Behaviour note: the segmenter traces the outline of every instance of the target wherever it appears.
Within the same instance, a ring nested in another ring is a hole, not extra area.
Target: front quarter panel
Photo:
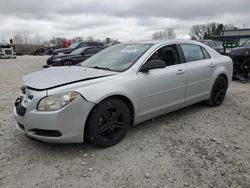
[[[127,98],[132,102],[134,106],[135,114],[137,114],[138,110],[138,94],[136,82],[136,76],[135,72],[131,71],[127,71],[129,72],[122,73],[114,76],[113,79],[108,80],[104,82],[100,82],[95,84],[84,87],[78,89],[78,92],[81,93],[84,98],[88,101],[92,102],[96,104],[100,103],[103,100],[109,97],[116,95],[121,95]]]

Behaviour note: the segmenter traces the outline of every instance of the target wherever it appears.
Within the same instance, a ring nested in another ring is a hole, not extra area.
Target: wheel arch
[[[94,110],[97,106],[98,105],[102,102],[106,100],[113,99],[118,99],[124,102],[127,106],[129,108],[131,120],[130,118],[130,126],[133,126],[135,121],[135,108],[133,103],[127,96],[120,94],[113,94],[115,95],[111,95],[104,98],[98,101],[98,103],[96,103],[90,111],[87,117],[86,122],[84,128],[84,138],[87,138],[87,133],[88,135],[87,131],[89,118]]]
[[[73,63],[73,60],[68,58],[62,60],[62,64],[63,64],[68,61]]]
[[[229,83],[227,75],[224,73],[219,74],[217,77],[223,77],[225,80],[226,82],[228,87],[228,83]]]
[[[230,75],[226,68],[222,66],[219,67],[214,71],[211,82],[210,83],[210,90],[211,92],[216,79],[221,76],[222,77],[226,80],[228,86],[229,86],[231,81],[229,77],[230,77]]]

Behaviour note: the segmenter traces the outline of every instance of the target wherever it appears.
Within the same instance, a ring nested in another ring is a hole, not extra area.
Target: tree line
[[[192,26],[189,34],[191,39],[193,40],[206,39],[211,37],[212,36],[221,35],[221,33],[225,30],[236,29],[238,28],[233,25],[229,24],[217,23],[210,23],[206,24],[197,24]],[[45,43],[52,43],[59,47],[62,47],[64,41],[68,39],[64,37],[52,37],[52,38],[48,40],[44,40],[38,35],[32,35],[26,32],[15,32],[13,38],[13,42],[16,44],[24,44],[28,45],[29,44],[41,45]],[[177,35],[174,29],[175,28],[167,28],[167,29],[156,31],[152,34],[152,38],[153,40],[164,39],[175,39]],[[93,36],[89,36],[85,38],[83,37],[77,36],[73,38],[72,37],[71,42],[93,41],[94,41],[106,43],[113,42],[118,42],[118,40],[109,38],[103,39],[104,40],[94,38]]]
[[[197,24],[192,26],[189,34],[191,39],[194,40],[200,40],[207,39],[213,36],[217,36],[221,35],[224,30],[229,30],[236,29],[238,28],[233,25],[229,24],[217,23],[210,23],[206,24]],[[166,29],[161,31],[157,31],[152,34],[152,39],[156,40],[161,39],[174,39],[176,38],[176,34],[174,29],[172,28],[168,28]]]
[[[71,38],[73,39],[68,39],[65,37],[52,37],[51,39],[47,40],[43,40],[39,35],[35,35],[33,36],[30,34],[26,32],[15,32],[13,36],[13,40],[14,44],[34,45],[41,45],[49,43],[53,43],[54,44],[58,47],[63,47],[63,45],[64,41],[69,40],[73,43],[76,42],[81,42],[85,41],[92,42],[92,41],[105,43],[109,43],[113,42],[114,43],[118,42],[118,40],[110,38],[100,39],[94,38],[93,36],[89,36],[85,38],[83,37],[78,36]]]

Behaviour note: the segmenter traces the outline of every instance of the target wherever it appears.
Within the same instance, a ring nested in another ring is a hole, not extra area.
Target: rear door
[[[185,101],[187,103],[193,103],[199,101],[208,97],[210,93],[209,86],[211,75],[214,68],[214,65],[209,54],[208,53],[204,48],[198,45],[194,44],[180,44],[183,53],[186,60],[187,80],[187,88],[186,92]]]

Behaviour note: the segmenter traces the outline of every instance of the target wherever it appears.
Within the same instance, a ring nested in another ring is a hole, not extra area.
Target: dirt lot
[[[223,105],[216,108],[211,108],[202,104],[198,104],[169,114],[141,124],[131,129],[121,143],[113,147],[105,149],[94,148],[87,144],[74,144],[60,145],[43,143],[31,140],[20,133],[15,128],[12,113],[13,103],[18,94],[22,81],[21,77],[25,74],[39,70],[45,63],[47,57],[35,57],[23,56],[13,60],[0,60],[0,180],[0,187],[82,187],[182,187],[250,187],[250,84],[243,84],[233,81]]]

